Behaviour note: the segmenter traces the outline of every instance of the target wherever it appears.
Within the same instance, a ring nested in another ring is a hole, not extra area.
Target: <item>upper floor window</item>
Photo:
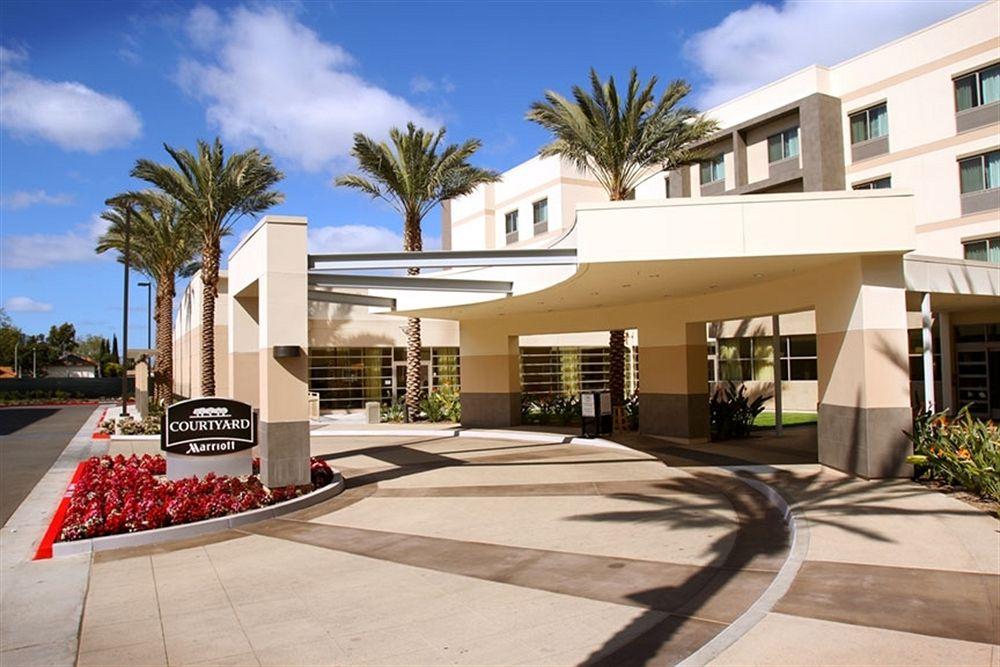
[[[854,184],[851,189],[855,190],[886,189],[891,188],[891,177],[888,176],[864,182]]]
[[[725,176],[724,169],[724,154],[719,155],[707,161],[701,163],[700,170],[700,181],[702,185],[724,180]]]
[[[548,214],[547,199],[543,199],[533,203],[533,219],[534,231],[536,234],[544,232],[548,230]]]
[[[992,237],[963,243],[965,259],[972,260],[989,262],[995,264],[1000,264],[1000,236]]]
[[[1000,64],[995,64],[954,80],[956,108],[958,112],[1000,101]]]
[[[768,158],[770,164],[784,159],[799,156],[799,127],[794,127],[771,136],[768,139]]]
[[[962,194],[978,192],[1000,187],[1000,149],[983,154],[959,160],[960,182],[960,189]]]
[[[518,211],[514,210],[505,214],[505,231],[507,244],[518,240]]]
[[[888,119],[886,102],[850,115],[851,144],[855,144],[888,135]]]

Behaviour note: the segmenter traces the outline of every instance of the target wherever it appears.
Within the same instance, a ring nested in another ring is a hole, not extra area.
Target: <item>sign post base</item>
[[[252,472],[252,450],[247,449],[231,453],[207,457],[189,456],[164,452],[166,460],[167,479],[172,481],[194,476],[202,479],[209,473],[213,473],[217,476],[249,476]]]

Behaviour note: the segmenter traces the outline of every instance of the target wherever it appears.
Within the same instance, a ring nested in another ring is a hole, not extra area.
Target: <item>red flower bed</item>
[[[291,486],[272,489],[266,488],[255,474],[245,478],[208,475],[201,479],[195,477],[174,481],[157,478],[166,472],[166,460],[160,456],[124,457],[93,457],[86,462],[74,488],[59,540],[66,541],[173,526],[255,509],[287,500],[333,482],[333,472],[325,462],[314,458],[311,462],[311,484],[304,488]],[[260,466],[255,459],[254,473]]]

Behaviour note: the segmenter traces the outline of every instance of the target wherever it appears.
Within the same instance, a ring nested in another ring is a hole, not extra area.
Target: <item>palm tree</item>
[[[471,193],[479,185],[500,180],[498,172],[473,166],[468,161],[481,145],[479,139],[470,139],[461,144],[442,145],[446,132],[444,128],[435,133],[409,123],[405,132],[393,127],[389,133],[391,143],[377,142],[361,133],[355,134],[352,153],[362,174],[347,174],[335,179],[335,185],[356,189],[376,199],[383,199],[403,217],[403,239],[405,251],[422,252],[422,219],[442,201]],[[407,322],[406,387],[405,399],[407,420],[412,420],[419,408],[421,385],[421,334],[419,318],[409,318]],[[407,274],[416,276],[420,269],[411,266]]]
[[[538,151],[541,156],[558,156],[571,162],[580,170],[591,173],[605,189],[611,201],[630,199],[638,183],[654,172],[675,169],[704,158],[696,145],[717,131],[718,125],[689,106],[682,106],[681,102],[690,92],[690,86],[682,80],[671,81],[657,101],[654,90],[657,80],[656,76],[641,84],[633,67],[624,98],[620,97],[613,76],[604,83],[593,68],[590,72],[590,92],[574,85],[570,100],[551,90],[545,93],[544,100],[533,102],[526,117],[551,132],[553,140]],[[621,405],[624,398],[624,330],[610,331],[609,350],[609,386],[613,405]]]
[[[156,323],[156,356],[153,369],[154,402],[169,404],[173,396],[172,306],[175,293],[175,281],[177,276],[185,277],[193,274],[199,266],[194,260],[198,247],[198,240],[190,223],[179,214],[179,207],[173,199],[160,192],[146,191],[137,193],[124,193],[106,201],[110,208],[100,216],[111,224],[98,240],[96,249],[99,254],[112,250],[123,252],[127,212],[130,238],[129,259],[131,265],[156,283],[156,301],[154,318]]]
[[[132,176],[149,182],[177,201],[180,214],[193,225],[200,243],[201,279],[204,286],[201,317],[201,394],[207,396],[215,395],[215,346],[214,333],[215,309],[221,260],[221,239],[230,234],[236,221],[244,215],[254,216],[284,201],[284,194],[271,188],[284,177],[273,165],[270,157],[255,149],[233,154],[226,159],[221,141],[217,137],[212,145],[199,139],[195,154],[163,144],[175,165],[162,165],[146,159],[139,159],[131,172]]]

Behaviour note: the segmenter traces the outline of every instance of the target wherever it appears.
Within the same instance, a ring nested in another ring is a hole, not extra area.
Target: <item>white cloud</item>
[[[27,52],[22,48],[9,48],[0,46],[0,66],[6,67],[23,61],[27,59]]]
[[[403,251],[403,242],[401,234],[387,228],[369,225],[348,224],[311,228],[309,232],[309,253],[350,253],[392,251]],[[424,250],[440,248],[440,237],[424,235]]]
[[[53,308],[51,304],[40,302],[25,296],[15,296],[7,299],[4,305],[6,310],[10,312],[25,312],[29,313],[50,312]]]
[[[96,216],[89,223],[80,225],[64,233],[58,234],[47,234],[41,233],[22,235],[7,235],[2,238],[2,265],[8,269],[33,269],[62,264],[97,260],[102,257],[94,252],[97,238],[107,229],[109,223]]]
[[[433,80],[423,75],[415,75],[410,82],[410,91],[416,94],[426,94],[439,91],[445,93],[451,93],[455,91],[456,87],[452,81],[447,77],[443,77],[438,80]]]
[[[23,209],[37,204],[54,205],[67,205],[73,203],[73,196],[65,193],[55,194],[50,194],[43,190],[37,190],[33,191],[16,191],[8,195],[0,196],[0,206],[10,209]]]
[[[0,125],[17,136],[39,138],[53,143],[66,150],[77,150],[93,153],[109,148],[126,145],[141,134],[142,124],[139,116],[129,104],[121,98],[98,92],[78,82],[43,80],[9,67],[26,59],[26,53],[0,47],[0,62],[5,68],[0,77],[0,95],[4,99],[0,112]]]
[[[846,2],[795,2],[787,0],[780,6],[758,3],[731,13],[717,25],[694,35],[685,45],[687,54],[709,79],[709,86],[699,94],[699,103],[704,107],[711,107],[812,64],[830,66],[945,18],[975,4],[978,0],[912,2],[908,0],[889,0]]]
[[[289,159],[309,170],[319,170],[349,153],[354,131],[382,137],[390,126],[403,126],[408,121],[434,128],[440,123],[402,98],[367,82],[354,72],[354,59],[340,46],[322,41],[316,33],[277,8],[250,9],[242,6],[223,16],[207,6],[198,6],[189,15],[188,33],[197,47],[214,46],[201,60],[186,59],[181,62],[177,78],[183,89],[207,102],[206,116],[227,140],[245,144],[260,144],[274,154]]]

